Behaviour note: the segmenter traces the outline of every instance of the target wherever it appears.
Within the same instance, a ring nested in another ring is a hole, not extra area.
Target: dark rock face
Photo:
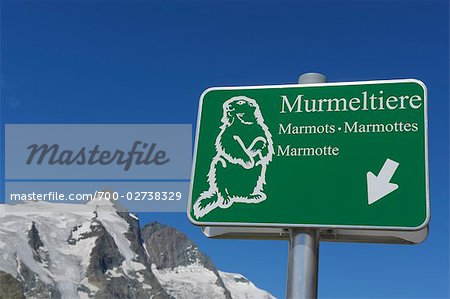
[[[225,293],[225,298],[231,298],[231,295],[219,274],[217,269],[212,262],[209,257],[202,253],[196,245],[182,233],[176,229],[154,222],[144,226],[142,229],[142,234],[150,262],[156,265],[157,269],[173,269],[179,266],[188,266],[197,263],[212,271],[217,277],[216,284],[224,289]]]
[[[19,264],[20,270],[20,275],[23,279],[23,288],[24,294],[26,298],[34,298],[51,299],[62,298],[60,293],[54,284],[48,284],[42,281],[37,274],[30,270],[24,263],[20,262]]]
[[[109,299],[113,298],[122,299],[129,299],[148,298],[150,297],[148,291],[145,291],[137,280],[131,280],[124,277],[112,277],[95,295],[95,299]],[[167,298],[171,298],[160,286],[160,289],[152,288],[150,293],[152,293],[151,298],[155,298],[162,299]]]
[[[43,246],[43,244],[39,236],[39,234],[34,221],[32,224],[31,228],[28,232],[28,242],[31,248],[36,251],[38,248]]]
[[[95,285],[106,280],[105,274],[107,270],[111,270],[115,267],[120,267],[124,259],[120,252],[111,235],[106,230],[102,224],[98,220],[93,220],[91,224],[91,229],[92,233],[84,235],[87,237],[97,236],[94,248],[92,250],[90,256],[90,263],[86,275],[93,284]]]
[[[173,228],[155,222],[150,224],[145,225],[142,230],[142,234],[146,247],[150,261],[159,269],[164,269],[168,268],[172,269],[179,266],[187,266],[197,262],[201,264],[206,268],[213,271],[216,269],[210,259],[200,251],[196,245],[181,232]]]
[[[32,249],[33,253],[33,258],[38,262],[42,263],[45,258],[45,254],[38,249],[43,248],[43,244],[40,238],[39,233],[36,227],[35,222],[32,222],[31,228],[28,232],[28,243]]]
[[[25,299],[24,292],[21,282],[14,278],[11,274],[1,271],[0,272],[0,299]]]

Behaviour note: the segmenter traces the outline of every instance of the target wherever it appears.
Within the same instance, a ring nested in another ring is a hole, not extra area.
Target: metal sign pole
[[[288,262],[287,285],[286,298],[291,299],[312,299],[317,298],[318,274],[318,265],[319,243],[320,235],[318,230],[314,229],[289,229],[289,245]],[[322,83],[326,82],[326,77],[318,73],[305,73],[300,76],[298,80],[298,84],[318,83]]]
[[[313,299],[317,297],[318,258],[319,240],[319,231],[314,229],[306,230],[290,229],[289,242],[288,270],[287,281],[287,289],[286,298],[291,299]]]

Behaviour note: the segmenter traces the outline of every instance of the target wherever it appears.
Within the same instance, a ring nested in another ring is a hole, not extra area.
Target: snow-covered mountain
[[[72,204],[41,202],[27,202],[12,206],[0,205],[0,298],[156,298],[275,298],[267,292],[260,289],[240,274],[219,272],[209,258],[201,252],[197,246],[178,230],[158,223],[148,224],[141,229],[138,220],[134,215],[124,212],[118,212],[111,202],[104,200],[94,201],[83,204]]]

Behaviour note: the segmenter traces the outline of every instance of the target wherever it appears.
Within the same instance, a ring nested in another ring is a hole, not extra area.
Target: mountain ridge
[[[252,298],[259,299],[274,298],[271,294],[258,288],[240,274],[222,272],[218,270],[210,259],[190,239],[177,229],[155,222],[147,224],[141,228],[139,221],[135,215],[117,210],[113,203],[105,200],[94,200],[85,204],[50,203],[46,202],[30,202],[14,205],[0,206],[0,248],[3,252],[0,256],[0,298],[156,298]]]

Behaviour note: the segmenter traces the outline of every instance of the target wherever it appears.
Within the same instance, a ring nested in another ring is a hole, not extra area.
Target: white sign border
[[[192,224],[199,226],[213,226],[246,227],[258,227],[299,228],[336,229],[380,230],[411,231],[419,231],[428,226],[430,219],[429,181],[428,141],[428,119],[427,115],[428,109],[427,88],[423,82],[417,79],[392,79],[388,80],[355,81],[347,82],[334,82],[326,83],[304,84],[265,85],[249,86],[217,87],[211,87],[206,89],[201,95],[198,110],[196,128],[193,164],[191,174],[187,212],[187,217]],[[272,223],[254,223],[232,222],[199,222],[191,217],[193,179],[195,171],[201,115],[204,96],[211,91],[218,90],[260,89],[272,89],[281,88],[304,87],[339,86],[363,85],[382,84],[394,84],[396,83],[414,83],[418,84],[423,88],[424,94],[424,131],[425,152],[426,198],[426,219],[422,224],[416,227],[379,226],[347,225],[340,225],[300,224]]]

